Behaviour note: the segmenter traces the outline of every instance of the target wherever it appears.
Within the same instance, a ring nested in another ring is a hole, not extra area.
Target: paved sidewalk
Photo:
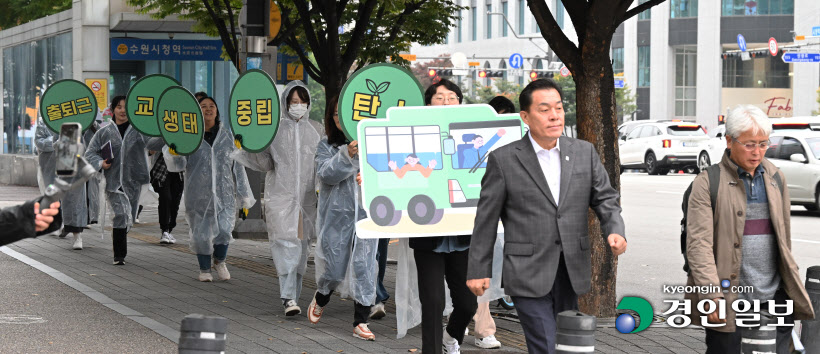
[[[271,258],[268,242],[256,240],[236,240],[229,249],[228,265],[233,279],[227,282],[202,283],[197,281],[198,267],[196,258],[187,248],[188,230],[182,211],[174,235],[180,243],[168,246],[158,244],[159,229],[155,201],[146,205],[140,217],[141,222],[129,232],[127,265],[121,267],[111,265],[112,258],[110,228],[103,233],[97,224],[83,234],[84,251],[71,251],[71,237],[63,239],[47,236],[18,242],[10,248],[57,270],[126,307],[175,330],[184,316],[191,313],[221,316],[230,319],[228,342],[229,352],[320,353],[393,353],[418,351],[421,344],[420,328],[413,328],[403,339],[396,339],[396,321],[393,301],[388,301],[388,316],[381,320],[371,321],[370,327],[378,339],[374,342],[365,342],[352,336],[353,302],[333,296],[319,325],[311,325],[304,314],[316,287],[313,263],[309,264],[299,305],[303,308],[303,315],[285,318],[278,295],[278,282]],[[654,326],[640,334],[624,335],[611,328],[598,328],[596,351],[603,353],[695,353],[704,351],[703,331],[699,329],[677,330]],[[494,353],[527,351],[519,323],[501,309],[491,305],[492,310],[503,316],[495,318],[498,328],[496,336],[504,345],[501,350],[489,351]],[[36,197],[39,192],[34,188],[0,185],[0,205],[5,206]],[[392,295],[395,285],[395,265],[389,263],[385,284]],[[482,352],[472,344],[472,335],[467,337],[462,348],[465,353]],[[176,344],[168,341],[169,347],[175,348]]]

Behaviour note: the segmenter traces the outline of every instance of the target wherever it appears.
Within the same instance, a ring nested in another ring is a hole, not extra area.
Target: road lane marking
[[[820,241],[808,240],[800,239],[796,239],[792,238],[792,241],[805,242],[807,243],[820,244]]]

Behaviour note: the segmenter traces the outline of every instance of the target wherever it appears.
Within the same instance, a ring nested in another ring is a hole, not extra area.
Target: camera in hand
[[[77,171],[79,158],[81,157],[84,149],[80,140],[82,132],[82,126],[78,123],[66,123],[62,125],[59,138],[55,145],[56,165],[56,175],[64,177],[74,177]]]

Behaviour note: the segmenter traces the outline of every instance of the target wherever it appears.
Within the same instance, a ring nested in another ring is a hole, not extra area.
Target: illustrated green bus
[[[476,207],[480,194],[481,181],[485,171],[488,153],[497,148],[520,139],[523,135],[524,125],[517,114],[498,115],[490,105],[474,105],[413,107],[390,108],[387,119],[369,119],[359,123],[361,171],[363,182],[362,199],[369,218],[378,226],[394,226],[400,221],[405,211],[413,223],[420,225],[432,225],[441,221],[447,209]]]

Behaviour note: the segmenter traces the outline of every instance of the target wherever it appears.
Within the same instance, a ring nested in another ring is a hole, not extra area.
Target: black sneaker
[[[113,262],[113,265],[125,265],[124,260],[119,260],[115,259]]]

